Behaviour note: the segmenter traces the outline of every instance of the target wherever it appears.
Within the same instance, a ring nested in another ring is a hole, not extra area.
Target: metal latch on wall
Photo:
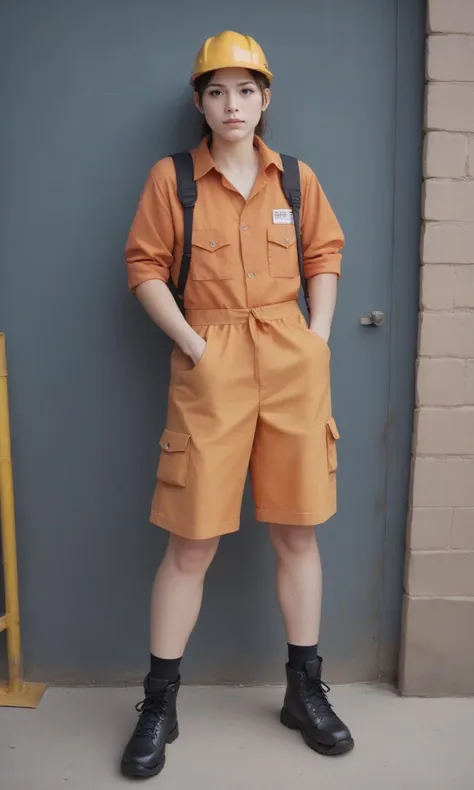
[[[360,324],[367,326],[371,325],[374,326],[381,326],[385,321],[385,314],[381,311],[373,311],[368,315],[360,318]]]

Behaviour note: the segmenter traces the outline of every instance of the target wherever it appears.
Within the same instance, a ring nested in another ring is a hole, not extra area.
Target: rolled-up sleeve
[[[170,269],[173,262],[174,230],[169,197],[168,170],[163,159],[151,171],[145,183],[127,239],[125,251],[129,289],[133,293],[140,284],[152,278],[168,282],[170,275]]]
[[[333,273],[340,277],[342,255],[341,251],[345,242],[343,232],[331,206],[315,174],[308,165],[300,163],[302,190],[301,228],[304,257],[304,266],[306,279],[322,273]]]

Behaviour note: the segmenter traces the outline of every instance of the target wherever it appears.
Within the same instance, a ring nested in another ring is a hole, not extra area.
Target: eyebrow
[[[246,85],[256,85],[255,81],[250,80],[246,80],[248,81],[241,82],[237,84],[237,87],[242,87]],[[207,86],[208,88],[213,87],[224,88],[224,90],[227,86],[223,84],[212,82],[214,83],[211,83]]]

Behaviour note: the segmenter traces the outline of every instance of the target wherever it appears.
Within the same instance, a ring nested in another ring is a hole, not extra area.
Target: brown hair
[[[198,94],[201,107],[204,92],[214,77],[215,71],[204,73],[194,81],[194,91]],[[250,69],[251,75],[261,92],[263,97],[265,89],[270,88],[270,83],[266,76],[259,72]],[[267,126],[266,114],[263,111],[261,117],[255,129],[255,134],[261,136],[265,133]],[[204,118],[202,132],[203,139],[213,132]]]

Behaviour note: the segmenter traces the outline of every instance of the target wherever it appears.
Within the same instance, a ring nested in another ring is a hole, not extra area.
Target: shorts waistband
[[[294,301],[287,302],[250,308],[194,309],[186,309],[186,319],[191,326],[201,326],[235,324],[240,324],[247,323],[251,316],[257,320],[266,321],[270,321],[285,318],[293,318],[298,317],[301,313],[298,303]]]

